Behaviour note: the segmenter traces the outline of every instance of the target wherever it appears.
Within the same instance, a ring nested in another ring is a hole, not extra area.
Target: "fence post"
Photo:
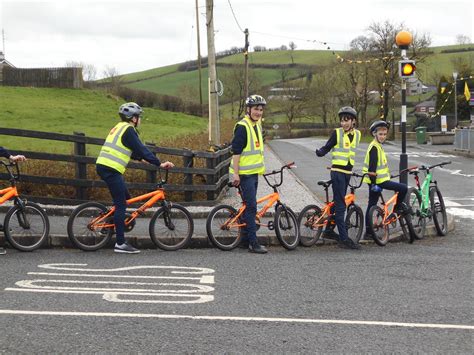
[[[146,170],[146,181],[149,183],[156,183],[157,175],[157,171],[156,169],[154,170]],[[145,142],[145,144],[149,146],[156,147],[156,144],[154,143]],[[156,153],[153,154],[156,156]]]
[[[215,169],[216,165],[216,161],[215,154],[213,154],[214,156],[210,158],[206,158],[206,167],[209,169]],[[209,185],[214,185],[216,182],[216,174],[218,174],[218,172],[213,173],[215,174],[210,175],[206,175],[206,184]],[[215,191],[208,190],[207,193],[207,200],[214,200],[215,198]]]
[[[183,157],[183,167],[186,168],[193,168],[194,164],[194,159],[193,161],[194,154],[190,151],[185,153]],[[184,176],[184,184],[187,185],[193,185],[193,174],[191,173],[185,173]],[[193,191],[185,191],[184,193],[184,197],[186,202],[189,202],[193,200]]]
[[[87,163],[77,162],[75,164],[75,175],[76,179],[80,179],[87,180]],[[86,156],[86,144],[83,142],[79,142],[75,141],[74,144],[74,154],[80,156]],[[86,187],[82,187],[78,186],[76,189],[76,199],[83,200],[87,200],[87,191]],[[85,137],[85,134],[80,132],[74,132],[74,136]]]

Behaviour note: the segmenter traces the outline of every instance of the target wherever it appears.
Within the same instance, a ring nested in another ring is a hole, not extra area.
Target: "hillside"
[[[118,109],[123,100],[101,91],[92,90],[7,87],[0,86],[0,97],[2,97],[2,109],[0,113],[0,119],[4,128],[18,128],[68,134],[75,132],[83,132],[88,136],[102,138],[106,136],[112,126],[119,121]],[[142,140],[159,144],[160,140],[204,132],[207,128],[207,119],[174,112],[165,111],[149,108],[145,108],[144,118],[139,129]],[[19,138],[8,136],[1,136],[1,145],[11,149],[36,150],[51,152],[69,152],[73,149],[70,143],[59,143],[51,146],[51,142],[38,139]]]
[[[187,95],[186,99],[194,98],[198,101],[198,70],[182,72],[178,70],[178,64],[169,66],[123,75],[121,78],[125,85],[138,89],[150,91],[157,93],[178,96]],[[316,67],[322,67],[330,65],[342,66],[348,64],[338,62],[331,50],[299,50],[291,51],[280,51],[254,52],[249,53],[249,64],[254,65],[286,65],[294,63],[295,67],[290,70],[290,76],[294,77],[304,70],[309,65]],[[423,63],[418,63],[418,75],[425,84],[435,84],[433,81],[437,74],[443,74],[450,77],[454,68],[452,60],[455,58],[459,60],[474,60],[474,52],[470,51],[450,53],[441,53],[442,51],[472,47],[472,45],[462,45],[435,47],[429,49],[434,53]],[[279,82],[281,77],[281,68],[258,68],[254,71],[261,85],[268,86]],[[243,64],[244,59],[242,53],[218,59],[218,64]],[[202,87],[205,101],[207,98],[207,70],[206,67],[203,71],[203,80]],[[218,66],[218,74],[219,78],[225,78],[229,68]],[[338,51],[337,53],[344,58],[350,59],[350,52]],[[226,83],[223,79],[225,90]]]

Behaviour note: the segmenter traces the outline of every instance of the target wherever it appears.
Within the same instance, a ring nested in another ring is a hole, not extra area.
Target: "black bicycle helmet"
[[[345,106],[340,109],[338,113],[339,118],[341,118],[344,116],[350,116],[354,119],[357,119],[357,112],[354,108],[347,106]]]
[[[388,129],[390,128],[390,123],[382,120],[377,120],[372,123],[369,129],[370,129],[371,134],[374,135],[379,127],[384,127]]]
[[[125,121],[129,121],[134,117],[140,117],[143,112],[142,108],[137,104],[133,102],[129,102],[124,104],[120,106],[119,111],[119,115],[121,119]]]
[[[266,101],[262,96],[258,95],[252,95],[246,98],[245,103],[247,107],[257,106],[261,105],[264,106],[266,105]]]

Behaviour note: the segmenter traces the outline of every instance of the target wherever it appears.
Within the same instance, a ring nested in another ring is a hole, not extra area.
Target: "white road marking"
[[[38,265],[39,268],[51,269],[56,270],[76,271],[97,272],[104,272],[125,271],[136,270],[151,269],[155,269],[172,270],[171,273],[176,274],[210,274],[214,273],[214,269],[193,267],[172,266],[168,266],[146,265],[125,267],[108,269],[96,269],[78,268],[77,266],[86,266],[89,264],[67,263],[57,263],[55,264],[46,264]],[[75,266],[77,267],[68,267],[70,266]]]
[[[455,217],[464,218],[474,219],[474,211],[472,210],[460,208],[446,208],[446,211],[449,213],[454,215]]]
[[[0,309],[0,315],[29,315],[52,316],[94,317],[135,318],[181,319],[196,320],[221,321],[265,322],[282,323],[328,324],[347,325],[360,325],[377,326],[396,327],[419,328],[445,329],[474,330],[474,325],[458,324],[426,323],[393,322],[383,321],[346,320],[334,319],[287,318],[258,317],[216,316],[206,316],[186,315],[164,314],[128,313],[91,312],[55,311],[12,310],[6,309]]]

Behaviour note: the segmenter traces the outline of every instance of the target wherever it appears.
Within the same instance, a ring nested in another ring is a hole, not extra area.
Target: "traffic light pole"
[[[408,166],[408,157],[406,153],[406,85],[406,79],[401,78],[401,83],[401,128],[402,148],[402,152],[400,156],[399,171],[405,170]],[[407,184],[407,172],[400,174],[399,182],[401,183]]]

